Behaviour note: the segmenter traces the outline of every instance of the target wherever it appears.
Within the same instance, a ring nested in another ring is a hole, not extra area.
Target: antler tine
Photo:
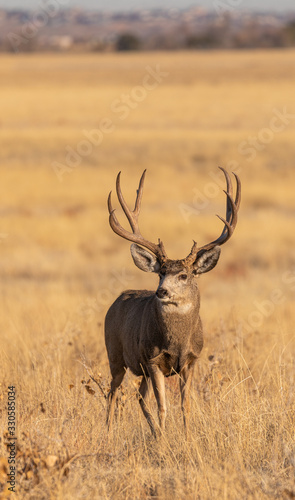
[[[226,178],[227,185],[227,189],[228,190],[224,191],[226,195],[230,195],[231,199],[228,196],[227,200],[227,204],[226,217],[227,221],[229,221],[230,215],[234,216],[233,205],[236,207],[236,211],[240,210],[239,209],[241,198],[241,182],[238,176],[234,171],[233,174],[235,176],[237,187],[237,188],[235,200],[233,203],[233,192],[232,183],[230,177],[228,173],[223,167],[219,167],[220,170],[222,170]]]
[[[216,216],[225,224],[221,236],[226,236],[228,240],[231,235],[236,225],[237,221],[237,210],[235,202],[234,202],[231,194],[224,190],[223,192],[224,192],[227,197],[226,219],[225,219],[217,214]]]
[[[118,199],[123,210],[129,222],[131,227],[134,234],[140,234],[138,226],[138,216],[140,212],[144,181],[146,172],[146,168],[142,175],[140,180],[136,198],[134,210],[132,211],[130,210],[125,201],[121,189],[120,182],[120,178],[121,172],[118,173],[116,181],[116,188]]]
[[[111,198],[112,190],[109,194],[108,199],[109,220],[110,225],[114,232],[120,236],[126,237],[125,235],[129,234],[120,224],[117,218],[115,213],[115,209],[112,208]]]
[[[233,192],[232,183],[230,177],[228,173],[223,167],[219,167],[220,170],[224,173],[226,180],[227,187],[225,193],[226,194],[228,193],[231,197],[233,196]],[[232,208],[231,203],[229,197],[227,197],[226,215],[226,219],[228,222],[232,214]]]
[[[139,215],[140,210],[143,191],[144,181],[145,179],[146,169],[145,169],[140,179],[139,186],[137,191],[137,195],[135,205],[133,212],[135,215]]]
[[[241,182],[238,176],[234,171],[233,174],[235,177],[237,185],[237,191],[236,193],[235,204],[238,212],[240,206],[241,198]]]
[[[111,199],[111,191],[108,198],[109,222],[111,227],[116,234],[128,240],[139,244],[153,252],[161,261],[164,261],[167,257],[163,244],[159,239],[159,244],[155,244],[144,239],[140,232],[138,222],[138,218],[140,211],[143,188],[146,170],[145,170],[142,175],[140,180],[136,198],[135,206],[133,211],[130,210],[126,203],[121,190],[120,181],[120,176],[121,172],[118,173],[116,181],[116,189],[119,202],[127,218],[132,230],[132,233],[123,228],[120,224],[115,214],[115,211],[112,206]]]
[[[134,218],[132,213],[126,203],[123,196],[121,189],[120,182],[120,178],[121,172],[119,172],[117,176],[116,183],[116,190],[119,202],[128,220],[134,234],[137,234],[139,231],[136,217]]]

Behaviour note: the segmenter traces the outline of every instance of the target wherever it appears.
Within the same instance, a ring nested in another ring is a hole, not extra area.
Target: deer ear
[[[213,249],[205,251],[201,256],[197,258],[194,264],[194,269],[196,272],[196,274],[202,274],[207,272],[213,269],[216,265],[219,259],[220,254],[221,250],[220,246],[215,246]]]
[[[146,272],[151,272],[158,273],[160,269],[160,264],[154,254],[136,244],[132,244],[130,248],[132,257],[135,264],[138,268]]]

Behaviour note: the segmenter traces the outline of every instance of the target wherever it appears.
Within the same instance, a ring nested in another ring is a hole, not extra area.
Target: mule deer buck
[[[235,173],[237,187],[234,201],[231,178],[226,170],[220,167],[225,176],[227,187],[226,219],[218,216],[224,224],[223,231],[217,239],[201,247],[194,241],[191,251],[187,257],[181,260],[172,260],[168,258],[162,240],[155,244],[145,239],[141,234],[138,223],[145,175],[145,170],[140,180],[134,211],[129,209],[122,195],[120,184],[120,172],[117,177],[116,188],[118,199],[131,227],[132,233],[121,226],[112,207],[111,191],[108,198],[109,222],[113,231],[120,236],[132,242],[131,253],[135,265],[141,270],[158,274],[160,280],[156,292],[144,290],[128,290],[122,293],[110,307],[105,318],[105,340],[112,378],[110,391],[108,397],[107,424],[110,429],[112,423],[117,391],[128,367],[136,376],[142,376],[139,392],[140,405],[153,434],[156,435],[156,427],[147,404],[147,398],[151,383],[157,401],[160,431],[164,431],[166,414],[165,389],[164,378],[179,373],[181,397],[181,404],[185,429],[187,426],[187,418],[189,411],[189,396],[195,363],[203,347],[202,323],[199,315],[200,297],[197,281],[198,276],[213,269],[217,263],[220,255],[220,246],[229,240],[233,233],[237,223],[237,216],[241,195],[241,182]]]

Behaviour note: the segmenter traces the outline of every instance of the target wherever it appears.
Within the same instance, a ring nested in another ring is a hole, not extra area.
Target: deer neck
[[[176,337],[184,331],[187,331],[187,334],[192,331],[194,326],[198,323],[199,319],[200,299],[198,291],[191,299],[178,304],[170,303],[172,304],[164,304],[159,301],[155,295],[156,310],[158,321],[162,331],[167,333],[168,336]]]

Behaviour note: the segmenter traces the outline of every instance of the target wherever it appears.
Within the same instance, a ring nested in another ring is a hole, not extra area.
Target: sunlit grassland
[[[1,159],[0,238],[1,348],[0,355],[2,455],[7,458],[5,443],[7,386],[13,383],[17,387],[18,457],[17,498],[140,498],[238,499],[291,498],[295,495],[294,310],[295,264],[294,235],[295,200],[294,193],[295,124],[294,51],[247,52],[164,53],[120,55],[43,55],[1,56],[0,73],[1,109],[0,123]],[[166,436],[156,443],[140,413],[134,376],[126,374],[113,435],[106,437],[104,396],[110,380],[103,336],[103,322],[106,309],[124,288],[155,288],[158,278],[140,272],[133,264],[127,242],[119,239],[109,228],[106,201],[109,190],[114,190],[117,171],[122,170],[122,188],[128,202],[133,205],[139,178],[144,168],[148,168],[141,214],[141,230],[152,242],[161,236],[170,258],[181,258],[189,254],[193,239],[203,244],[217,237],[222,227],[215,214],[225,215],[225,200],[219,166],[238,170],[244,188],[238,226],[232,240],[223,247],[221,259],[215,270],[200,279],[205,346],[197,367],[192,395],[191,426],[187,441],[182,428],[177,380],[167,380],[168,419]],[[66,165],[67,146],[76,152],[86,133],[98,129],[103,118],[112,122],[113,132],[103,134],[103,141],[60,179],[52,167],[54,161]],[[122,119],[112,104],[142,84],[149,68],[158,67],[167,75]],[[272,140],[260,142],[253,160],[241,152],[241,143],[259,135]],[[279,132],[268,132],[278,111],[289,116]],[[6,462],[1,461],[0,481],[5,484]],[[89,378],[89,373],[100,382],[102,390]]]

